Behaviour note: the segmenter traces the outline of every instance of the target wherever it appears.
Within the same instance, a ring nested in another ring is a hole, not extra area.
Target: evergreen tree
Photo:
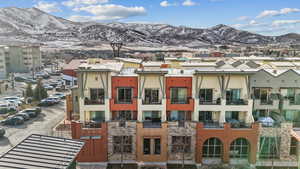
[[[35,100],[39,101],[43,99],[48,97],[47,91],[43,86],[42,81],[41,83],[41,79],[39,80],[38,81],[38,82],[33,94]]]
[[[25,93],[25,96],[28,97],[33,97],[33,91],[31,83],[28,83],[27,86]]]

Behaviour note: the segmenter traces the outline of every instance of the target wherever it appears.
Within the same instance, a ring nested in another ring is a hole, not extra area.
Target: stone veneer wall
[[[185,127],[178,127],[178,122],[168,122],[168,160],[182,161],[182,153],[172,153],[171,149],[172,141],[172,136],[191,136],[191,152],[189,153],[185,153],[185,157],[184,155],[185,160],[195,161],[196,141],[196,123],[192,122],[187,122],[185,123]]]
[[[119,122],[108,122],[108,159],[111,163],[112,161],[116,162],[120,162],[121,160],[121,154],[114,154],[113,151],[113,136],[132,136],[132,153],[130,154],[124,154],[123,156],[123,160],[131,161],[135,161],[136,159],[136,122],[129,122],[127,121],[126,123],[126,127],[119,127]]]
[[[260,124],[259,131],[259,135],[258,148],[259,150],[260,144],[260,137],[264,137],[262,136],[269,137],[275,137],[277,134],[277,137],[280,137],[280,159],[276,159],[277,162],[281,161],[283,162],[292,161],[296,161],[296,156],[291,156],[289,155],[290,151],[291,135],[291,131],[293,130],[292,123],[281,123],[281,127],[276,128],[262,127]],[[259,159],[257,160],[260,161],[265,161],[263,160]],[[266,161],[268,161],[269,160],[265,160]]]

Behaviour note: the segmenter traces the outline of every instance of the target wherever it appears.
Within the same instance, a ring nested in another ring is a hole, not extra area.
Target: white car
[[[17,110],[18,106],[14,103],[12,103],[8,101],[3,101],[5,102],[1,102],[0,105],[0,109],[15,110],[13,111]]]
[[[261,123],[263,127],[273,127],[275,123],[275,121],[270,117],[261,117],[258,119],[258,123],[259,121]]]
[[[19,97],[12,96],[10,97],[5,97],[4,100],[7,101],[11,101],[9,102],[13,101],[19,105],[19,107],[22,103],[21,98]]]

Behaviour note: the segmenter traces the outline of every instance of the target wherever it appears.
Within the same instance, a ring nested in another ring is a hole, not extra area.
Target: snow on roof
[[[144,62],[143,65],[145,67],[159,67],[163,64],[169,64],[167,63],[162,62],[158,62],[152,61],[154,62],[151,61],[149,62]]]
[[[124,63],[118,62],[106,62],[108,63],[94,64],[89,64],[85,63],[80,65],[79,68],[80,71],[102,71],[100,70],[105,71],[116,71],[120,72],[122,70],[123,64]]]
[[[126,62],[136,63],[141,64],[142,63],[142,59],[128,58],[115,58],[118,60]]]
[[[185,63],[180,63],[181,66],[188,67],[197,67],[195,66],[203,67],[207,67],[205,66],[211,67],[215,67],[216,65],[216,63],[214,62],[183,62]]]
[[[294,67],[295,65],[291,62],[271,62],[269,63],[277,67]]]
[[[263,70],[274,76],[278,76],[281,75],[281,74],[286,72],[290,70],[288,69],[261,69]]]
[[[71,59],[71,63],[70,61],[69,63],[64,65],[63,70],[73,70],[78,69],[78,68],[81,64],[86,63],[86,60],[81,60],[76,59],[72,60]]]

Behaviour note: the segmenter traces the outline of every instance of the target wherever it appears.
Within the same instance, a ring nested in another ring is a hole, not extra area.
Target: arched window
[[[222,142],[217,138],[211,138],[209,139],[204,142],[203,149],[203,157],[221,157],[222,155]]]
[[[242,138],[239,138],[235,140],[231,143],[230,148],[230,157],[233,158],[248,158],[248,156],[250,148],[249,143],[246,139]]]

